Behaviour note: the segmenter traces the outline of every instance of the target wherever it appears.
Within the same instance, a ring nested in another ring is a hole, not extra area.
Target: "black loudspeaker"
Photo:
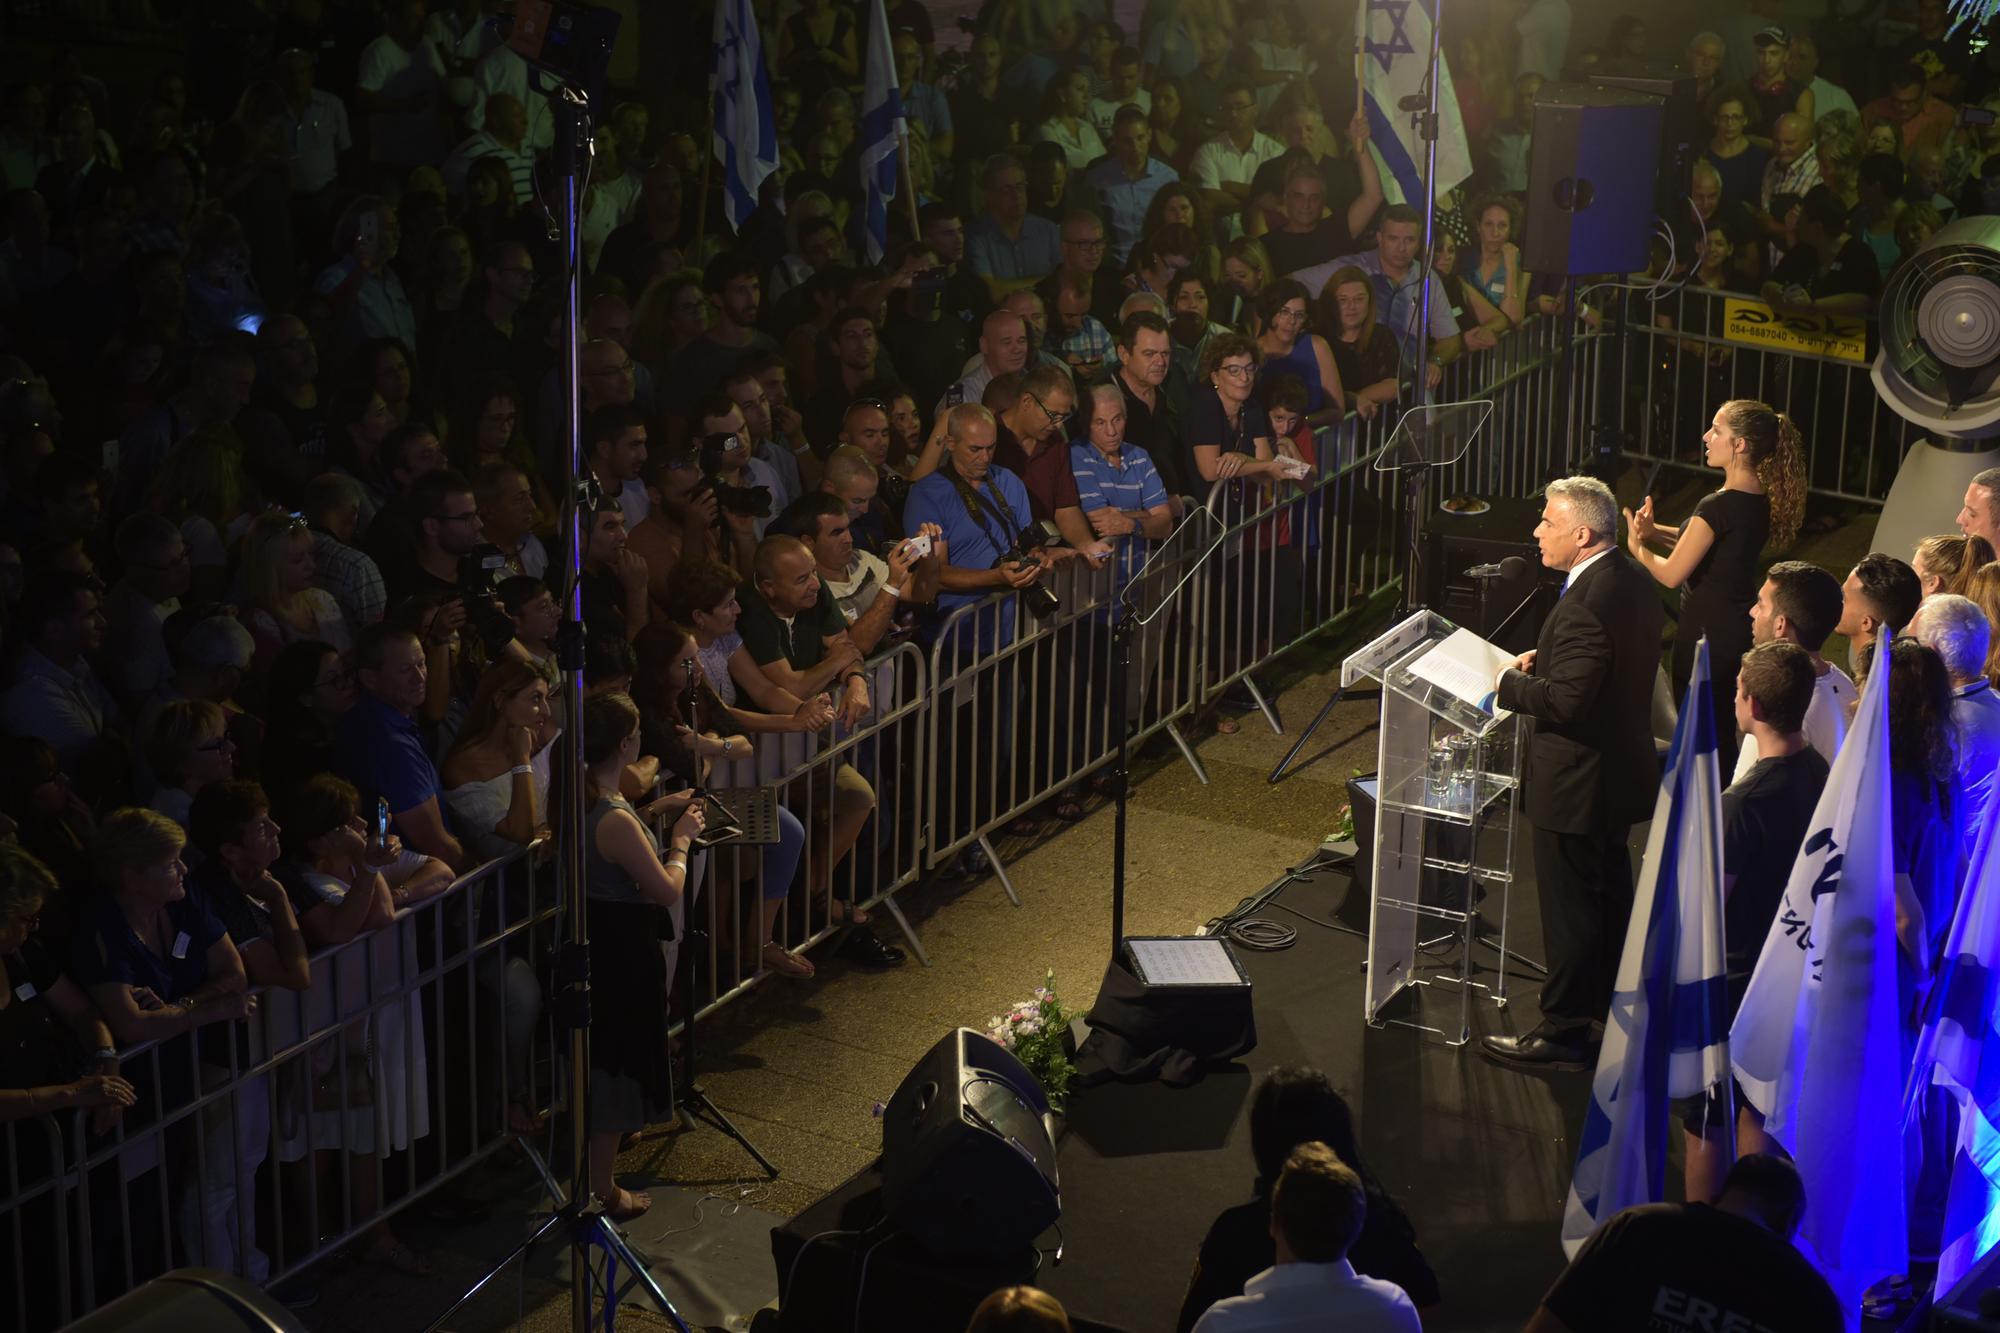
[[[1049,1104],[1035,1077],[1011,1054],[987,1036],[963,1027],[941,1039],[911,1071],[889,1102],[883,1117],[882,1196],[885,1213],[913,1241],[940,1258],[1000,1257],[1029,1245],[1061,1215],[1056,1156],[1047,1120]]]
[[[1614,87],[1565,84],[1543,87],[1534,105],[1522,264],[1530,272],[1573,274],[1622,274],[1643,271],[1647,265],[1664,106],[1661,98]]]
[[[1677,223],[1688,218],[1693,166],[1703,147],[1701,116],[1693,75],[1672,62],[1641,59],[1603,61],[1581,73],[1581,81],[1661,97],[1664,105],[1654,203],[1659,215]]]

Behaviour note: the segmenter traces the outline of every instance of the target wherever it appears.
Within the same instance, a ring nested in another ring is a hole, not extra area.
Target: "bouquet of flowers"
[[[1076,1072],[1065,1043],[1074,1013],[1062,1004],[1055,989],[1052,969],[1031,999],[1012,1006],[1008,1011],[989,1020],[988,1035],[1012,1053],[1037,1078],[1052,1108],[1061,1110],[1070,1083]]]

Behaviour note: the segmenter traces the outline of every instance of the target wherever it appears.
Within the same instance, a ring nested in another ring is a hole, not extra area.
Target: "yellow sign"
[[[1773,307],[1760,301],[1731,297],[1725,300],[1723,337],[1728,342],[1774,350],[1804,352],[1857,364],[1867,364],[1867,322],[1861,315]]]

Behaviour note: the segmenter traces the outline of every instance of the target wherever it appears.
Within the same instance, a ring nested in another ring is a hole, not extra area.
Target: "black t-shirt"
[[[1769,537],[1769,498],[1764,495],[1728,489],[1708,493],[1698,502],[1693,515],[1703,520],[1714,534],[1714,542],[1688,577],[1683,589],[1681,634],[1698,634],[1704,628],[1715,627],[1729,637],[1746,631],[1747,618],[1761,583],[1759,556]]]
[[[1850,235],[1843,238],[1832,265],[1823,273],[1819,272],[1817,255],[1812,245],[1802,241],[1791,249],[1773,270],[1770,279],[1781,287],[1801,286],[1815,299],[1860,292],[1872,301],[1879,296],[1881,273],[1873,252],[1859,239]]]
[[[1157,409],[1149,408],[1118,375],[1116,379],[1124,398],[1126,417],[1126,441],[1147,451],[1170,495],[1190,496],[1199,490],[1199,479],[1182,440],[1181,415],[1163,385],[1155,394]]]
[[[1728,1327],[1783,1333],[1835,1333],[1844,1328],[1842,1312],[1828,1284],[1790,1243],[1748,1219],[1701,1204],[1663,1203],[1630,1208],[1609,1219],[1591,1237],[1545,1297],[1542,1304],[1576,1333],[1617,1333],[1653,1329],[1684,1333]]]
[[[44,950],[32,936],[17,954],[0,955],[0,984],[4,984],[6,1006],[0,1009],[0,1087],[15,1089],[31,1088],[67,1082],[74,1064],[74,1042],[57,1022],[46,995],[63,973],[57,959]]]
[[[1325,206],[1344,231],[1346,227],[1347,209],[1362,191],[1357,168],[1350,157],[1331,157],[1314,160],[1304,148],[1293,148],[1260,166],[1252,176],[1252,196],[1270,194],[1282,197],[1286,173],[1294,162],[1314,162],[1322,174]]]
[[[1189,396],[1183,418],[1183,437],[1187,447],[1219,447],[1227,451],[1254,455],[1256,439],[1273,439],[1273,431],[1266,408],[1253,397],[1243,404],[1237,422],[1231,425],[1219,394],[1211,384],[1196,385]]]
[[[1335,336],[1327,339],[1342,384],[1349,394],[1383,380],[1397,378],[1400,372],[1400,349],[1395,337],[1378,323],[1371,328],[1367,339],[1361,344],[1348,343]]]
[[[1347,230],[1344,212],[1323,218],[1308,233],[1292,233],[1280,230],[1269,231],[1261,239],[1274,273],[1282,275],[1325,263],[1339,256],[1353,253],[1357,246]]]
[[[1829,773],[1825,759],[1809,745],[1793,755],[1762,758],[1722,794],[1724,872],[1736,878],[1725,905],[1726,964],[1734,1001],[1739,985],[1745,985],[1761,951]]]
[[[794,671],[807,672],[820,665],[826,655],[825,638],[847,632],[847,622],[836,600],[822,584],[815,604],[794,616],[788,625],[753,586],[745,583],[738,593],[741,614],[737,629],[752,658],[762,667],[784,658]]]
[[[1209,1307],[1219,1300],[1241,1295],[1246,1280],[1275,1263],[1275,1246],[1270,1234],[1271,1207],[1267,1198],[1259,1198],[1219,1213],[1200,1246],[1195,1274],[1189,1284],[1177,1324],[1178,1333],[1186,1333]],[[1438,1279],[1417,1245],[1415,1229],[1400,1207],[1388,1195],[1370,1192],[1362,1229],[1346,1256],[1359,1274],[1397,1284],[1418,1308],[1438,1305],[1442,1298]]]

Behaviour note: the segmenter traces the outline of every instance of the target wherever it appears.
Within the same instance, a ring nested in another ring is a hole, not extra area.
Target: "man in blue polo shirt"
[[[416,635],[380,622],[363,631],[354,649],[361,694],[356,706],[344,717],[334,746],[333,771],[355,785],[365,811],[372,809],[377,798],[387,801],[396,832],[407,847],[445,862],[457,873],[468,868],[467,854],[444,820],[439,773],[426,748],[415,718],[425,699],[427,676],[425,652]]]
[[[946,440],[946,458],[935,471],[912,485],[904,514],[912,531],[930,522],[943,531],[951,562],[940,569],[939,616],[946,617],[959,607],[980,601],[993,591],[1024,588],[1038,579],[1046,565],[1039,559],[996,567],[996,563],[1033,518],[1028,490],[1016,474],[992,462],[997,440],[997,423],[992,413],[981,405],[967,403],[952,408]],[[999,606],[997,621],[981,616],[977,636],[981,648],[1003,646],[1014,638],[1016,599],[1008,599]],[[939,622],[932,621],[926,638],[935,639]]]
[[[1062,255],[1058,225],[1028,211],[1027,172],[1018,156],[1002,152],[986,160],[982,175],[987,208],[968,229],[966,251],[970,268],[987,283],[989,294],[996,304],[1013,291],[1030,286],[1059,267]]]
[[[1167,184],[1179,179],[1173,168],[1150,154],[1152,133],[1147,112],[1136,105],[1125,105],[1116,112],[1109,141],[1112,152],[1085,170],[1085,180],[1096,191],[1106,213],[1110,235],[1110,258],[1122,269],[1134,244],[1141,239],[1143,224],[1154,195]]]

